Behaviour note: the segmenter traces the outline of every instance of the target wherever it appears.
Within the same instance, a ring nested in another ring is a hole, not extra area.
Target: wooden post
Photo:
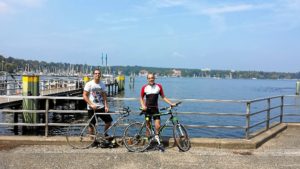
[[[124,90],[125,78],[125,76],[124,75],[120,75],[117,77],[118,87],[118,91],[120,91]]]
[[[14,112],[16,113],[13,113],[14,117],[14,123],[18,123],[18,113]],[[17,135],[18,135],[18,127],[16,124],[14,127],[14,134]]]
[[[84,76],[83,80],[84,84],[85,84],[90,81],[90,78],[88,76]]]
[[[23,89],[22,87],[23,93],[22,91],[23,96],[38,96],[39,94],[39,76],[31,75],[23,75],[22,80]],[[23,109],[26,110],[37,110],[39,106],[38,105],[38,100],[36,99],[23,99]],[[24,112],[23,114],[24,122],[29,123],[36,123],[37,121],[37,117],[38,117],[36,113],[32,113]]]
[[[108,84],[108,96],[112,96],[110,94],[111,90],[110,92],[110,86],[112,85]]]
[[[296,84],[296,95],[299,95],[300,93],[300,81],[297,81]]]

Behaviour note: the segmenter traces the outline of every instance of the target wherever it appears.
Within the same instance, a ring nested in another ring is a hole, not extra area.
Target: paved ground
[[[66,145],[10,145],[10,147],[2,144],[2,150],[0,150],[0,169],[21,168],[53,168],[57,169],[64,168],[123,168],[168,168],[172,169],[177,168],[185,168],[190,169],[197,168],[218,168],[222,169],[231,168],[242,169],[240,168],[266,169],[283,168],[296,169],[300,168],[300,127],[288,127],[287,129],[257,149],[220,149],[214,148],[192,147],[190,151],[183,153],[178,151],[177,147],[169,148],[163,153],[156,151],[152,151],[141,153],[129,153],[125,148],[103,149],[99,148],[95,149],[93,148],[82,150],[73,149]]]

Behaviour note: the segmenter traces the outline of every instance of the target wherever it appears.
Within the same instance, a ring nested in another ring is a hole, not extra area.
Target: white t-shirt
[[[106,87],[104,83],[100,81],[97,85],[94,80],[87,82],[84,88],[84,92],[85,91],[89,92],[89,100],[93,103],[97,105],[97,109],[100,109],[104,107],[103,98],[101,94],[103,93],[101,92],[106,92]],[[89,105],[87,105],[87,109],[89,110],[91,109]]]

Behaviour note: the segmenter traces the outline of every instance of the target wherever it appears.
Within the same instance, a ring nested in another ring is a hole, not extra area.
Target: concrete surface
[[[129,153],[124,147],[111,149],[92,148],[83,150],[73,149],[65,144],[51,145],[18,145],[0,150],[0,169],[21,168],[97,168],[135,168],[185,168],[190,169],[197,168],[216,168],[225,169],[234,168],[239,169],[243,168],[264,169],[284,168],[296,169],[300,168],[300,125],[287,125],[287,128],[276,135],[270,140],[266,142],[256,149],[239,149],[235,147],[234,149],[224,148],[214,148],[202,147],[196,144],[187,152],[179,152],[176,147],[168,147],[164,153],[157,151],[151,150],[141,153]],[[17,142],[6,142],[1,141],[0,145],[10,145],[17,144]]]

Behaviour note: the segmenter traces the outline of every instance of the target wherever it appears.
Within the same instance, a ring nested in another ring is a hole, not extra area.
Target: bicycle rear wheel
[[[66,138],[67,139],[67,143],[74,148],[82,149],[87,148],[92,145],[96,138],[96,130],[93,124],[87,124],[86,121],[82,120],[77,120],[73,122],[72,122],[68,128]]]
[[[184,152],[189,150],[191,146],[190,140],[188,135],[187,131],[184,126],[178,123],[174,125],[173,130],[173,136],[176,144],[178,148],[182,151],[184,151]]]
[[[151,133],[150,129],[145,125],[139,122],[134,122],[136,123],[133,123],[128,126],[127,127],[124,132],[123,138],[123,142],[128,151],[134,152],[136,151],[141,152],[146,150],[150,145],[150,141],[149,137]]]

